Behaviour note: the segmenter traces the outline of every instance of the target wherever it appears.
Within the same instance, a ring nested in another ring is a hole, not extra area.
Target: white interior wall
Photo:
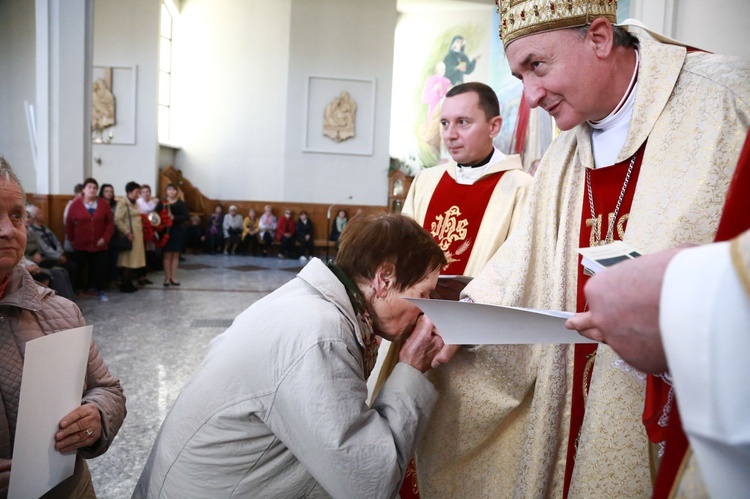
[[[383,205],[387,204],[387,174],[389,163],[390,102],[392,81],[394,36],[397,15],[396,0],[367,1],[363,0],[293,0],[292,4],[289,58],[288,98],[283,199],[322,203],[333,203],[341,201],[345,203]],[[303,148],[305,125],[306,82],[309,75],[349,78],[376,78],[374,155],[351,155],[305,152]]]
[[[712,0],[708,3],[704,0],[675,0],[674,16],[675,38],[697,47],[719,54],[740,56],[750,60],[750,31],[747,26],[750,21],[750,0]]]
[[[93,144],[92,157],[101,159],[101,164],[92,163],[92,175],[101,183],[112,183],[118,196],[123,194],[125,185],[129,180],[154,185],[157,175],[158,153],[157,126],[159,21],[161,0],[96,0],[94,11],[94,48],[93,65],[98,66],[124,66],[137,67],[136,118],[136,144]]]
[[[281,200],[283,195],[284,158],[289,40],[289,23],[291,0],[275,0],[271,2],[260,0],[183,0],[180,14],[175,24],[174,34],[172,124],[170,142],[183,147],[177,153],[175,166],[208,197],[216,199],[248,199]]]
[[[35,13],[34,2],[27,0],[1,0],[0,5],[0,152],[17,172],[27,191],[35,192],[37,177],[33,162],[24,106],[24,101],[35,103]]]

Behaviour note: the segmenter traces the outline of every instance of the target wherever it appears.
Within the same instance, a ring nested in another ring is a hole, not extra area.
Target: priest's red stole
[[[664,442],[664,455],[660,465],[654,489],[653,498],[658,499],[671,497],[678,480],[689,444],[681,423],[676,399],[669,400],[670,386],[660,378],[648,375],[644,413],[644,422],[652,442]],[[750,133],[749,131],[728,191],[715,239],[716,242],[726,241],[734,238],[750,228]],[[664,411],[665,405],[671,403],[667,424],[657,425],[658,418]]]
[[[434,238],[446,255],[448,263],[440,272],[445,275],[463,275],[472,251],[487,206],[497,184],[504,172],[489,175],[470,185],[458,184],[446,171],[441,178],[432,196],[422,225]]]
[[[588,190],[584,188],[584,196],[581,217],[581,227],[579,235],[579,247],[589,247],[597,245],[597,240],[604,244],[616,240],[621,240],[625,232],[643,156],[645,143],[637,152],[630,178],[615,221],[615,209],[625,181],[631,158],[610,167],[589,170],[595,215],[592,219]],[[574,365],[570,431],[567,454],[563,497],[567,498],[575,462],[575,457],[586,405],[591,374],[593,370],[597,348],[597,344],[575,344],[574,349]],[[578,261],[577,298],[577,312],[585,312],[586,302],[583,290],[588,277],[583,272],[580,255]],[[604,241],[612,226],[612,240]]]

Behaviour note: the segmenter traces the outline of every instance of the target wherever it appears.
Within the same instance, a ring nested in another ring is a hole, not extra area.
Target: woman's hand
[[[63,454],[74,452],[81,448],[90,446],[97,442],[101,436],[101,416],[97,407],[93,404],[84,404],[74,410],[63,418],[59,425],[61,429],[55,433],[55,448]]]
[[[128,233],[126,236],[128,240],[132,242],[134,239],[134,234],[132,233]]]
[[[411,334],[405,341],[399,355],[399,360],[408,364],[417,369],[421,372],[425,372],[430,369],[434,358],[440,352],[444,345],[442,338],[437,333],[432,323],[426,315],[421,315],[418,319],[414,329]]]
[[[434,358],[432,362],[432,368],[436,368],[443,364],[444,364],[451,360],[461,348],[461,345],[445,345],[440,351]]]

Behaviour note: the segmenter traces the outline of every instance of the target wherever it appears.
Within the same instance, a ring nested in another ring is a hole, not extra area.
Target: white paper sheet
[[[564,323],[574,313],[566,312],[508,307],[453,301],[416,299],[408,298],[431,319],[446,344],[474,345],[485,344],[548,344],[597,343],[565,328]]]
[[[17,423],[15,438],[8,498],[38,498],[74,472],[75,454],[63,455],[54,448],[54,436],[63,417],[80,405],[93,326],[86,326],[60,332],[32,340],[26,344]]]

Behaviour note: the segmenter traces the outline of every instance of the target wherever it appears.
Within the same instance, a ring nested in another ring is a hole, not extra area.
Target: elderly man
[[[713,240],[721,208],[750,118],[750,65],[741,60],[687,50],[682,45],[659,43],[646,34],[633,35],[611,23],[616,22],[616,2],[578,1],[568,3],[508,0],[501,3],[501,34],[512,73],[522,80],[530,107],[542,106],[553,116],[562,132],[545,154],[518,227],[464,294],[475,302],[583,312],[586,306],[577,249],[622,238],[646,254],[684,242],[704,243]],[[493,495],[498,489],[519,497],[649,497],[653,494],[647,440],[642,420],[645,386],[642,375],[626,364],[606,346],[534,345],[485,347],[462,351],[457,361],[474,369],[472,380],[449,387],[462,394],[438,430],[454,435],[450,449],[438,442],[424,442],[418,451],[427,458],[417,464],[431,469],[434,483],[425,483],[422,490],[469,490],[478,496]],[[670,406],[663,404],[650,408],[647,429],[652,442],[662,443],[664,415]]]
[[[35,283],[24,268],[19,265],[26,244],[25,213],[25,195],[18,179],[4,159],[0,158],[0,316],[0,349],[3,359],[0,363],[0,495],[6,496],[12,459],[24,358],[25,342],[63,330],[84,325],[84,320],[75,304],[57,296],[50,290]],[[48,437],[55,440],[55,448],[62,453],[77,452],[77,457],[74,474],[51,490],[51,497],[95,497],[90,475],[84,459],[99,456],[107,450],[122,423],[126,413],[125,401],[119,381],[109,372],[94,343],[91,343],[82,394],[81,405],[62,419],[56,432]]]

